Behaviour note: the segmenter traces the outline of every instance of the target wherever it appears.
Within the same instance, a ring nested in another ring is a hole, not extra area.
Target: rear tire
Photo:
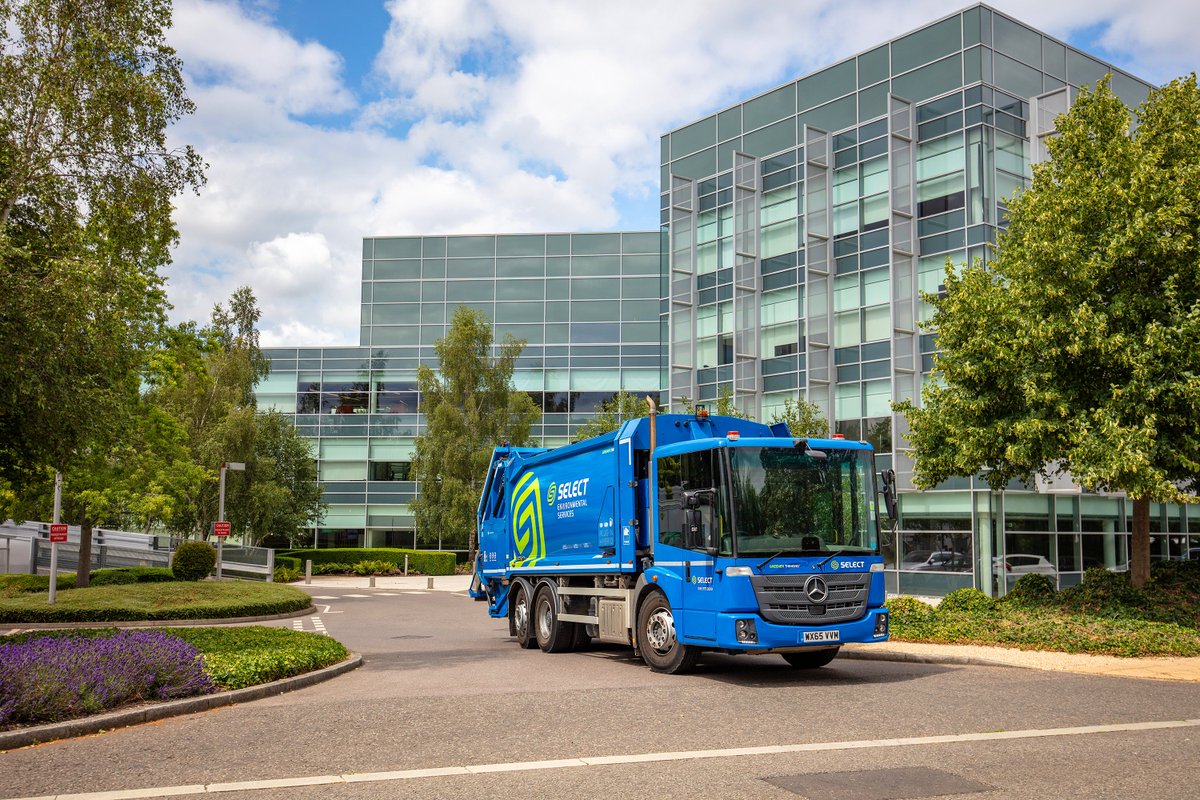
[[[537,646],[537,640],[533,634],[532,617],[532,610],[527,590],[522,584],[517,584],[513,590],[514,594],[512,600],[513,626],[517,642],[523,649],[531,649]]]
[[[537,645],[545,652],[550,653],[564,652],[570,649],[575,639],[573,624],[559,621],[555,597],[549,588],[542,588],[535,596],[532,621],[536,634]]]
[[[831,648],[812,651],[802,651],[785,653],[781,654],[785,661],[795,669],[814,669],[822,667],[830,663],[838,654],[840,647]]]
[[[700,653],[698,648],[680,643],[677,639],[672,612],[668,601],[662,594],[655,592],[645,599],[638,613],[637,645],[642,658],[652,671],[670,674],[682,674],[693,670]]]

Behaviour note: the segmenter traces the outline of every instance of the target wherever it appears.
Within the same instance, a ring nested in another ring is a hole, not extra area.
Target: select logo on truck
[[[551,483],[546,494],[547,504],[555,507],[559,519],[575,517],[575,508],[587,507],[586,492],[590,477],[576,480],[562,483]]]
[[[539,482],[534,473],[530,472],[520,478],[513,492],[512,515],[512,531],[514,546],[514,564],[529,562],[545,556],[545,538],[542,514],[539,499],[541,495]],[[553,483],[550,492],[554,491]]]

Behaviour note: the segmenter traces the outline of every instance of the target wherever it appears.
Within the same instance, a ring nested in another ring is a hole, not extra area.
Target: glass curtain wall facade
[[[565,444],[574,428],[594,415],[601,402],[619,391],[657,394],[659,387],[659,231],[647,232],[368,238],[364,240],[360,347],[270,348],[271,374],[257,387],[258,406],[293,415],[299,431],[315,443],[319,476],[330,509],[316,538],[320,546],[414,546],[416,532],[408,505],[420,487],[410,478],[413,441],[424,425],[416,379],[417,364],[437,365],[434,343],[444,336],[456,306],[478,308],[492,320],[497,342],[509,334],[528,342],[517,363],[513,384],[531,395],[544,414],[533,434],[548,446]],[[445,542],[427,542],[424,546],[453,546]]]
[[[664,261],[663,382],[670,399],[712,400],[729,391],[740,409],[766,420],[790,398],[803,397],[819,406],[835,433],[875,444],[880,467],[895,467],[902,496],[898,536],[887,544],[889,591],[936,595],[965,585],[1002,593],[1024,572],[1043,572],[1065,585],[1079,581],[1086,566],[1124,567],[1130,506],[1122,497],[1081,494],[1077,487],[1013,487],[993,494],[979,480],[958,480],[926,492],[914,492],[904,417],[892,413],[890,403],[917,397],[932,365],[937,336],[918,327],[933,312],[918,293],[943,291],[945,265],[988,258],[1011,197],[1028,185],[1057,113],[1067,110],[1073,91],[1111,74],[1114,91],[1131,107],[1144,100],[1151,86],[985,6],[975,6],[671,132],[661,138],[661,218],[669,258]],[[1188,516],[1173,507],[1160,509],[1159,532],[1185,531]],[[1182,536],[1156,536],[1156,555],[1166,557],[1188,541]]]

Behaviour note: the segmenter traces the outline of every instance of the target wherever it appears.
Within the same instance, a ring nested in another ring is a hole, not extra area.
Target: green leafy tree
[[[685,414],[693,414],[698,405],[707,406],[711,415],[733,417],[743,419],[751,419],[750,415],[742,411],[736,406],[731,388],[721,388],[714,406],[710,401],[699,403],[686,397],[678,398]]]
[[[420,496],[412,503],[419,535],[426,541],[446,540],[465,544],[473,556],[476,544],[476,511],[493,448],[506,441],[515,446],[530,444],[532,427],[541,414],[527,393],[512,389],[513,366],[525,343],[508,335],[502,344],[493,347],[493,331],[485,314],[460,305],[455,311],[447,335],[434,344],[439,361],[437,371],[426,365],[418,367],[418,386],[427,428],[416,439],[412,473],[421,486]]]
[[[578,428],[572,439],[576,442],[615,431],[627,420],[648,416],[649,408],[645,398],[623,391],[602,402],[596,415]]]
[[[190,112],[179,60],[164,38],[171,23],[170,4],[161,0],[0,0],[0,297],[0,341],[5,342],[5,357],[0,360],[0,473],[15,486],[44,479],[43,466],[63,468],[70,462],[106,456],[136,400],[142,359],[163,320],[166,304],[159,268],[168,263],[177,235],[171,216],[173,196],[203,183],[202,162],[190,148],[172,149],[165,140],[168,126]]]
[[[1131,132],[1131,115],[1104,81],[1094,91],[1082,90],[1070,111],[1057,120],[1058,135],[1048,142],[1051,161],[1035,167],[1033,184],[1009,202],[1009,229],[1000,238],[994,262],[972,265],[957,276],[948,268],[945,299],[925,298],[937,307],[932,323],[939,336],[935,378],[923,390],[923,408],[899,404],[911,422],[918,486],[929,487],[953,475],[971,475],[980,470],[994,489],[1032,476],[1066,473],[1088,489],[1124,490],[1133,501],[1132,580],[1139,587],[1149,578],[1149,503],[1194,501],[1200,467],[1200,380],[1197,376],[1197,344],[1200,334],[1200,95],[1194,74],[1152,92],[1138,111],[1138,127]]]
[[[290,547],[302,544],[304,530],[320,523],[327,505],[321,498],[322,488],[317,480],[317,470],[310,443],[299,435],[291,421],[278,412],[258,413],[255,418],[256,431],[253,454],[247,463],[245,501],[236,507],[229,507],[229,520],[246,532],[246,539],[249,544],[260,544],[265,539],[272,541],[286,541]]]
[[[794,437],[813,438],[823,438],[829,436],[829,425],[822,415],[819,406],[804,399],[794,399],[788,398],[785,402],[783,410],[774,412],[769,424],[786,423],[789,431]]]

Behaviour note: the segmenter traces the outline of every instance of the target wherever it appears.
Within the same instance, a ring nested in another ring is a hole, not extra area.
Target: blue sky
[[[175,140],[195,144],[209,164],[207,185],[198,196],[180,197],[177,216],[182,239],[167,277],[176,318],[203,319],[239,285],[251,285],[263,307],[262,340],[271,345],[357,344],[360,246],[363,236],[447,233],[641,229],[657,227],[658,137],[667,130],[953,12],[966,4],[941,0],[795,0],[694,0],[688,4],[634,0],[587,3],[554,0],[176,0],[173,42],[183,59],[197,113],[173,130]],[[1200,45],[1200,4],[1181,0],[1056,0],[1010,0],[993,6],[1149,80],[1160,82],[1195,69]]]

